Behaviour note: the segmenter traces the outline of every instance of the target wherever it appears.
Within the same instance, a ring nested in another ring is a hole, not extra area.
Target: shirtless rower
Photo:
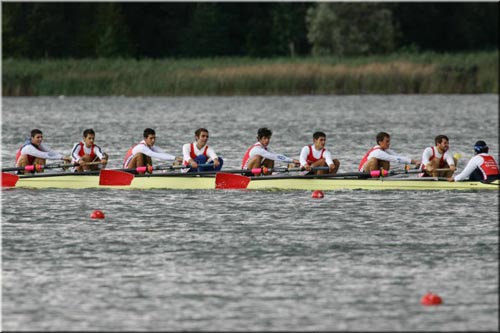
[[[98,170],[100,165],[103,170],[107,164],[108,156],[99,146],[94,144],[95,137],[95,133],[93,129],[85,129],[83,132],[83,141],[74,144],[72,151],[72,160],[73,164],[80,164],[72,169],[75,172],[82,172],[88,170]],[[101,165],[95,164],[89,165],[88,162],[101,162]]]
[[[300,165],[307,171],[314,174],[336,174],[339,168],[340,164],[338,159],[332,159],[330,151],[325,148],[326,140],[326,134],[322,132],[318,131],[313,134],[313,145],[307,145],[302,148],[300,155]],[[312,168],[317,167],[323,167],[328,166],[329,170],[312,170]]]
[[[126,169],[134,169],[138,167],[147,166],[153,166],[152,158],[168,161],[177,161],[182,162],[182,158],[170,154],[155,146],[156,136],[155,131],[150,128],[146,128],[143,133],[143,140],[129,149],[126,154],[124,161],[123,168]]]
[[[299,165],[301,161],[271,151],[268,147],[272,135],[272,131],[265,127],[258,129],[257,136],[257,142],[248,148],[243,158],[241,165],[242,169],[251,170],[251,169],[265,167],[269,169],[273,169],[275,161],[286,163],[294,163],[295,165]],[[270,170],[267,174],[271,174]]]
[[[400,156],[394,151],[390,149],[390,135],[385,132],[379,132],[376,137],[377,145],[370,149],[363,157],[357,169],[361,172],[369,172],[382,169],[389,171],[390,167],[390,162],[393,162],[403,164],[414,164],[418,166],[420,165],[420,161],[412,159],[408,157]]]
[[[208,130],[204,128],[198,128],[195,132],[195,142],[189,144],[189,143],[183,145],[183,165],[190,167],[188,172],[213,171],[217,171],[221,170],[223,163],[223,159],[216,154],[213,148],[209,147],[207,144],[209,136]],[[200,164],[212,164],[209,166],[199,167]]]
[[[41,130],[37,129],[33,129],[30,134],[30,138],[27,138],[23,144],[18,150],[16,154],[16,167],[24,167],[28,165],[45,165],[47,160],[62,160],[68,163],[71,162],[71,159],[58,152],[51,150],[48,146],[43,143],[43,134]],[[24,169],[17,172],[20,173],[25,173]],[[43,172],[43,168],[35,171]]]

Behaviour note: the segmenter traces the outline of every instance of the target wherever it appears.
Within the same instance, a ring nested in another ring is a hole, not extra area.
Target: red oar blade
[[[1,179],[2,187],[15,187],[16,184],[19,178],[19,176],[13,174],[2,172],[2,175]]]
[[[134,178],[134,175],[130,173],[116,170],[108,170],[104,169],[100,171],[99,184],[100,185],[123,186],[129,186]]]
[[[215,179],[216,189],[246,189],[251,179],[248,177],[240,175],[228,173],[217,173]]]

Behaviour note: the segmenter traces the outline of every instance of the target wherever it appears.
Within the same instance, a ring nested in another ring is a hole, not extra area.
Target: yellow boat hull
[[[500,190],[498,180],[490,184],[486,184],[479,182],[449,182],[440,180],[383,178],[379,179],[344,179],[340,178],[304,179],[293,177],[287,178],[258,177],[252,179],[248,185],[247,189],[252,190],[322,190],[326,191],[341,190],[474,190]],[[188,177],[181,175],[164,177],[160,175],[154,176],[136,176],[128,186],[105,186],[99,185],[99,175],[73,175],[58,175],[57,177],[43,176],[20,178],[15,187],[20,188],[45,189],[51,188],[58,189],[82,189],[97,188],[141,190],[156,189],[179,190],[208,190],[215,189],[215,177]]]

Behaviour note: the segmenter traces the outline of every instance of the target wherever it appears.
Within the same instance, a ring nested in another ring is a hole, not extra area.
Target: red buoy
[[[104,219],[105,217],[104,213],[100,210],[94,210],[91,214],[90,218],[91,217],[93,219]]]
[[[442,298],[438,295],[434,293],[430,292],[426,294],[421,298],[421,304],[427,306],[439,305],[442,304]]]
[[[313,198],[317,199],[322,198],[324,197],[324,193],[320,190],[314,190],[312,194],[312,198]]]

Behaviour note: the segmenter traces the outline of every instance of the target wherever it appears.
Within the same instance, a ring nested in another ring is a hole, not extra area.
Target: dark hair
[[[209,133],[207,129],[203,128],[199,128],[194,132],[196,133],[194,133],[196,137],[199,137],[202,131],[203,132]]]
[[[489,149],[485,141],[481,140],[480,140],[475,143],[474,148],[475,154],[486,153],[488,153]]]
[[[268,137],[269,139],[272,135],[272,131],[266,127],[261,127],[263,128],[259,128],[257,134],[257,139],[259,140],[263,137]]]
[[[42,131],[38,129],[32,129],[30,134],[32,138],[36,136],[37,134],[41,134],[43,135]]]
[[[154,130],[150,128],[146,128],[143,133],[143,137],[146,138],[150,135],[155,135],[155,131]]]
[[[324,132],[318,131],[313,134],[313,139],[315,139],[315,140],[321,137],[325,137],[326,139],[326,134]]]
[[[435,137],[435,143],[436,145],[442,142],[443,140],[444,139],[448,141],[449,141],[448,137],[445,135],[439,135]]]
[[[95,133],[94,130],[90,128],[91,129],[85,129],[83,132],[83,137],[85,138],[90,134],[94,135],[95,137]]]
[[[390,135],[388,133],[384,132],[379,132],[376,137],[376,140],[377,144],[382,141],[383,141],[385,137],[390,138]]]

